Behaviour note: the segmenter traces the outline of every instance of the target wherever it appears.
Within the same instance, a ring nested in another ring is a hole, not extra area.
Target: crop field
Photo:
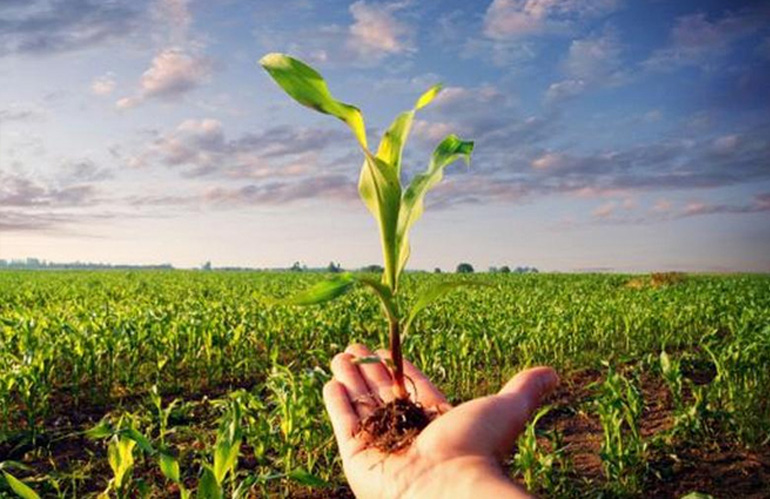
[[[349,497],[321,397],[331,358],[354,340],[375,347],[387,346],[387,324],[374,297],[359,289],[325,306],[297,308],[275,304],[269,297],[285,296],[325,277],[314,273],[168,271],[102,272],[14,272],[0,274],[0,497],[94,497],[105,492],[108,497]],[[552,365],[560,372],[563,383],[519,440],[518,451],[506,464],[512,476],[543,497],[680,497],[696,491],[716,497],[770,497],[770,280],[768,276],[501,274],[450,275],[406,273],[399,300],[409,302],[417,291],[440,280],[471,279],[492,284],[456,290],[424,311],[404,340],[404,353],[456,403],[492,392],[519,369],[536,364]]]

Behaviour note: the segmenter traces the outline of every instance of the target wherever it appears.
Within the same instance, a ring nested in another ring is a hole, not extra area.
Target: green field
[[[324,277],[320,274],[249,272],[16,272],[0,272],[0,458],[6,471],[45,497],[88,497],[111,487],[110,497],[179,497],[180,491],[223,490],[227,496],[345,496],[344,480],[320,396],[331,358],[353,340],[377,347],[386,345],[387,327],[375,299],[360,289],[324,307],[293,308],[269,304],[268,296],[283,296]],[[455,404],[495,390],[519,368],[537,364],[553,365],[564,380],[536,427],[521,438],[518,455],[510,459],[511,475],[548,497],[606,496],[678,497],[696,490],[719,497],[767,497],[770,483],[770,276],[692,276],[654,281],[643,275],[476,274],[468,278],[493,284],[459,290],[428,309],[405,340],[405,355],[426,372]],[[402,301],[410,301],[412,292],[440,279],[459,279],[457,275],[409,274],[404,277]],[[0,477],[0,497],[14,497],[8,481]]]

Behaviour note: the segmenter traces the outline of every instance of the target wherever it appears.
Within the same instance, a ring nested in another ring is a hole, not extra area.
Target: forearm
[[[488,459],[480,457],[465,457],[455,459],[448,463],[437,467],[429,473],[421,477],[407,489],[404,497],[414,499],[447,498],[469,498],[492,497],[496,499],[517,499],[532,498],[529,494],[506,477],[499,465]]]

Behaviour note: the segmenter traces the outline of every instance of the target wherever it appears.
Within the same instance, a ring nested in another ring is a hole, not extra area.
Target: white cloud
[[[574,79],[589,81],[605,80],[614,76],[621,63],[620,59],[621,49],[619,38],[615,30],[607,29],[601,36],[572,40],[564,67],[568,75]]]
[[[116,82],[112,73],[108,73],[104,75],[99,77],[98,77],[92,81],[90,88],[92,93],[98,96],[106,96],[112,93],[116,85]]]
[[[550,153],[550,152],[540,156],[536,158],[532,161],[532,167],[538,170],[549,170],[554,168],[558,168],[564,161],[563,155],[556,153]]]
[[[350,11],[355,21],[349,28],[348,47],[363,57],[382,57],[388,55],[414,51],[412,28],[394,17],[393,12],[401,8],[402,4],[378,5],[370,5],[361,0],[350,5]]]
[[[576,20],[583,18],[599,16],[613,11],[618,5],[618,0],[494,0],[486,12],[484,20],[484,32],[486,36],[499,40],[539,34],[549,31],[556,31],[563,30]]]
[[[115,103],[119,109],[125,109],[133,107],[150,98],[159,98],[172,99],[177,98],[203,84],[211,75],[211,64],[207,59],[187,54],[177,49],[164,49],[153,60],[150,68],[143,73],[140,82],[140,92],[136,96],[122,98]]]
[[[582,94],[586,88],[586,82],[582,80],[569,79],[551,84],[547,90],[545,96],[546,103],[554,103],[568,99]]]
[[[618,85],[628,81],[629,77],[627,73],[623,71],[621,57],[622,49],[619,37],[615,29],[605,28],[601,35],[578,39],[572,41],[566,58],[562,63],[562,67],[568,78],[550,85],[546,92],[545,99],[546,103],[554,103],[575,97],[594,88],[612,85]]]
[[[458,127],[455,123],[449,122],[430,122],[422,120],[415,120],[413,125],[412,132],[416,138],[421,139],[427,142],[436,142],[441,140],[448,135],[457,131]]]

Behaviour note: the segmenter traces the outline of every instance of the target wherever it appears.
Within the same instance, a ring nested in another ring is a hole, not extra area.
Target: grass
[[[7,464],[2,469],[46,497],[87,497],[110,488],[112,497],[175,497],[205,485],[236,495],[345,495],[344,480],[320,396],[331,357],[353,340],[379,346],[387,340],[388,328],[375,299],[358,289],[325,307],[294,308],[272,305],[264,296],[284,296],[324,279],[319,274],[184,272],[15,272],[0,272],[0,461],[19,461],[24,467]],[[510,462],[512,476],[531,482],[543,476],[543,496],[585,495],[675,497],[694,490],[725,496],[768,490],[770,418],[770,277],[749,275],[679,277],[644,286],[627,285],[639,276],[609,275],[473,275],[493,286],[463,289],[431,306],[415,321],[404,352],[456,402],[490,392],[522,366],[551,364],[563,374],[563,388],[522,442],[522,455]],[[448,277],[442,275],[406,274],[403,301]],[[131,462],[118,481],[108,455],[130,447]],[[0,477],[0,496],[12,493],[8,482]],[[729,461],[720,479],[719,456]],[[99,431],[83,434],[103,421]]]

